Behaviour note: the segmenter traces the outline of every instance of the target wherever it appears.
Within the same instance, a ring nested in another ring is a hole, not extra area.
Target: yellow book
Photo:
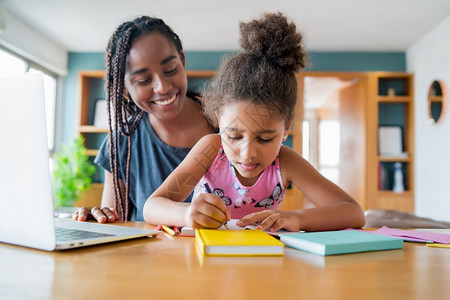
[[[444,248],[449,248],[450,250],[450,244],[446,244],[434,243],[427,243],[426,245],[429,247]]]
[[[203,229],[195,229],[195,242],[198,249],[203,255],[216,256],[277,256],[284,255],[284,244],[282,243],[274,237],[260,230],[225,230]]]

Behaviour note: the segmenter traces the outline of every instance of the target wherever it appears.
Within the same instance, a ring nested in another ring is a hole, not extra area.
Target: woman
[[[144,16],[120,25],[113,34],[108,44],[106,55],[106,93],[110,132],[94,162],[105,169],[104,189],[100,208],[95,207],[90,211],[86,208],[82,208],[73,214],[73,219],[84,222],[90,215],[101,223],[119,220],[132,220],[143,221],[142,209],[146,200],[160,185],[171,172],[184,158],[197,141],[206,134],[214,132],[213,128],[202,115],[201,106],[196,94],[187,91],[187,79],[185,71],[185,55],[179,38],[163,20]]]

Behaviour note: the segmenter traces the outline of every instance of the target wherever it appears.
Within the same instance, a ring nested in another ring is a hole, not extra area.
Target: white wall
[[[67,73],[67,69],[68,53],[66,49],[38,31],[22,21],[17,17],[9,12],[4,13],[7,10],[3,10],[3,13],[1,16],[6,17],[5,28],[0,33],[0,45],[1,45],[34,62],[60,75],[65,76]]]
[[[433,80],[438,79],[443,80],[450,92],[450,14],[447,18],[412,46],[406,53],[408,71],[414,73],[415,79],[415,173],[415,183],[416,207],[415,211],[417,215],[444,221],[450,221],[450,115],[448,110],[445,120],[439,124],[432,124],[428,123],[427,106],[427,95],[429,87]]]

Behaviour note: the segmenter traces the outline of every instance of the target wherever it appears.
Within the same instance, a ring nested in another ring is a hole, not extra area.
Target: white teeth
[[[171,104],[175,99],[176,97],[176,93],[174,96],[169,99],[165,100],[163,100],[155,101],[156,104],[163,106]]]

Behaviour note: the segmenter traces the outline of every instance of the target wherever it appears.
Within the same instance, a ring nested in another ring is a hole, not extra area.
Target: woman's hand
[[[256,223],[260,224],[255,228],[267,231],[275,232],[284,229],[290,231],[301,231],[301,223],[299,215],[293,211],[289,212],[285,211],[265,210],[260,212],[252,213],[240,219],[236,224],[237,225],[242,227]]]
[[[121,220],[120,216],[117,213],[113,208],[104,207],[100,209],[99,207],[93,207],[89,212],[89,209],[85,207],[81,207],[78,211],[74,212],[72,216],[73,219],[79,221],[85,221],[89,219],[93,219],[97,220],[97,222],[101,223],[105,223],[109,222],[110,223]]]
[[[231,219],[230,214],[226,206],[220,197],[216,195],[205,193],[201,193],[199,197],[193,200],[186,212],[185,219],[185,225],[192,228],[218,228],[222,226],[225,222]]]

